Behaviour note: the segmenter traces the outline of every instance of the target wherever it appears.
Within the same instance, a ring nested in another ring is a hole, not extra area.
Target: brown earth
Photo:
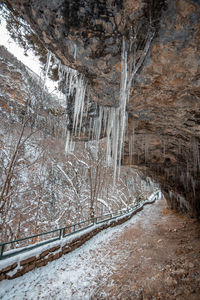
[[[107,244],[107,249],[99,249],[107,256],[106,260],[110,260],[110,274],[105,278],[99,278],[98,287],[92,299],[178,299],[182,300],[195,299],[200,299],[200,226],[199,222],[186,216],[171,211],[166,208],[166,203],[163,199],[150,207],[146,207],[142,214],[142,218],[139,218],[136,222],[126,226],[124,230]],[[95,257],[101,256],[98,249],[98,253],[94,253]],[[103,282],[103,287],[100,283]]]

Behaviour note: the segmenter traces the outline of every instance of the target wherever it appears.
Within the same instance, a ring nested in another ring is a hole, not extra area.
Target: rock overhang
[[[190,204],[190,210],[195,214],[200,214],[199,194],[200,184],[199,148],[200,136],[199,122],[200,102],[200,84],[199,80],[200,66],[200,58],[198,53],[200,37],[200,6],[198,1],[189,0],[165,1],[152,1],[150,6],[146,5],[149,1],[136,0],[132,1],[50,1],[13,0],[15,1],[7,1],[13,8],[17,8],[19,13],[31,24],[45,44],[63,63],[85,74],[91,86],[91,96],[94,101],[102,105],[117,106],[119,102],[121,71],[121,51],[123,35],[127,41],[130,37],[130,27],[139,26],[138,43],[143,41],[151,22],[156,31],[152,44],[144,63],[139,70],[133,86],[130,91],[130,100],[127,106],[127,111],[129,115],[128,129],[129,137],[134,132],[135,137],[133,158],[132,163],[144,169],[161,183],[169,202],[173,207],[180,206],[179,196],[170,196],[172,190],[175,195],[183,195]],[[124,163],[130,163],[129,144],[126,140]],[[143,49],[141,44],[138,50],[138,56]]]

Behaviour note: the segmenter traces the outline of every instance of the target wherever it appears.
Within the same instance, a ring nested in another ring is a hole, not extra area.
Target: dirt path
[[[152,205],[148,205],[128,222],[119,226],[105,230],[100,233],[78,249],[43,267],[32,271],[21,277],[9,281],[7,280],[0,282],[0,299],[7,300],[34,300],[38,299],[63,300],[85,300],[92,299],[135,300],[139,299],[143,300],[152,299],[200,300],[200,224],[195,220],[173,212],[166,209],[166,201],[158,200]]]
[[[121,234],[112,239],[107,250],[107,259],[110,259],[112,270],[103,286],[99,283],[99,287],[92,299],[176,299],[184,300],[200,299],[200,224],[195,220],[168,210],[164,200],[160,200],[155,204],[147,208],[142,212],[142,216],[135,224],[131,224],[124,229]]]

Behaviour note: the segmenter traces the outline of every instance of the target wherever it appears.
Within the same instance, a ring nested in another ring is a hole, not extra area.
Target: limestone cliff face
[[[168,1],[168,9],[162,16],[158,36],[154,40],[150,53],[142,72],[138,75],[128,108],[130,116],[129,121],[129,130],[135,126],[136,137],[135,138],[135,156],[134,161],[140,165],[147,163],[147,172],[153,174],[157,177],[161,184],[166,197],[172,207],[192,210],[200,212],[200,114],[200,5],[199,1]]]
[[[193,214],[200,215],[200,92],[200,4],[198,0],[159,0],[149,1],[141,0],[123,1],[111,0],[87,1],[63,0],[59,1],[7,0],[11,7],[15,9],[31,24],[45,44],[63,63],[85,74],[90,84],[92,100],[102,105],[117,106],[119,102],[121,73],[121,58],[122,42],[124,38],[129,46],[131,35],[135,38],[134,42],[137,46],[134,54],[136,64],[145,52],[148,32],[153,32],[153,37],[149,49],[137,71],[130,89],[130,99],[127,105],[127,110],[129,117],[124,163],[135,165],[158,180],[169,203],[173,207],[189,211]],[[134,141],[134,150],[130,144]]]

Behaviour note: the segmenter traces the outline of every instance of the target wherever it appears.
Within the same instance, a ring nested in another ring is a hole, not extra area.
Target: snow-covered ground
[[[112,254],[107,252],[110,241],[118,236],[132,224],[136,222],[144,219],[144,214],[149,210],[152,212],[151,206],[145,206],[143,210],[136,215],[129,221],[117,227],[108,229],[103,231],[79,248],[73,252],[64,256],[57,260],[50,263],[46,266],[32,271],[21,277],[11,280],[5,280],[0,283],[0,299],[6,300],[39,299],[53,299],[60,300],[66,299],[74,300],[85,299],[90,299],[98,286],[98,281],[102,285],[110,273],[114,272],[114,266],[111,262],[112,258],[116,261],[120,259],[123,255],[129,255],[126,253],[120,253],[120,251]]]

